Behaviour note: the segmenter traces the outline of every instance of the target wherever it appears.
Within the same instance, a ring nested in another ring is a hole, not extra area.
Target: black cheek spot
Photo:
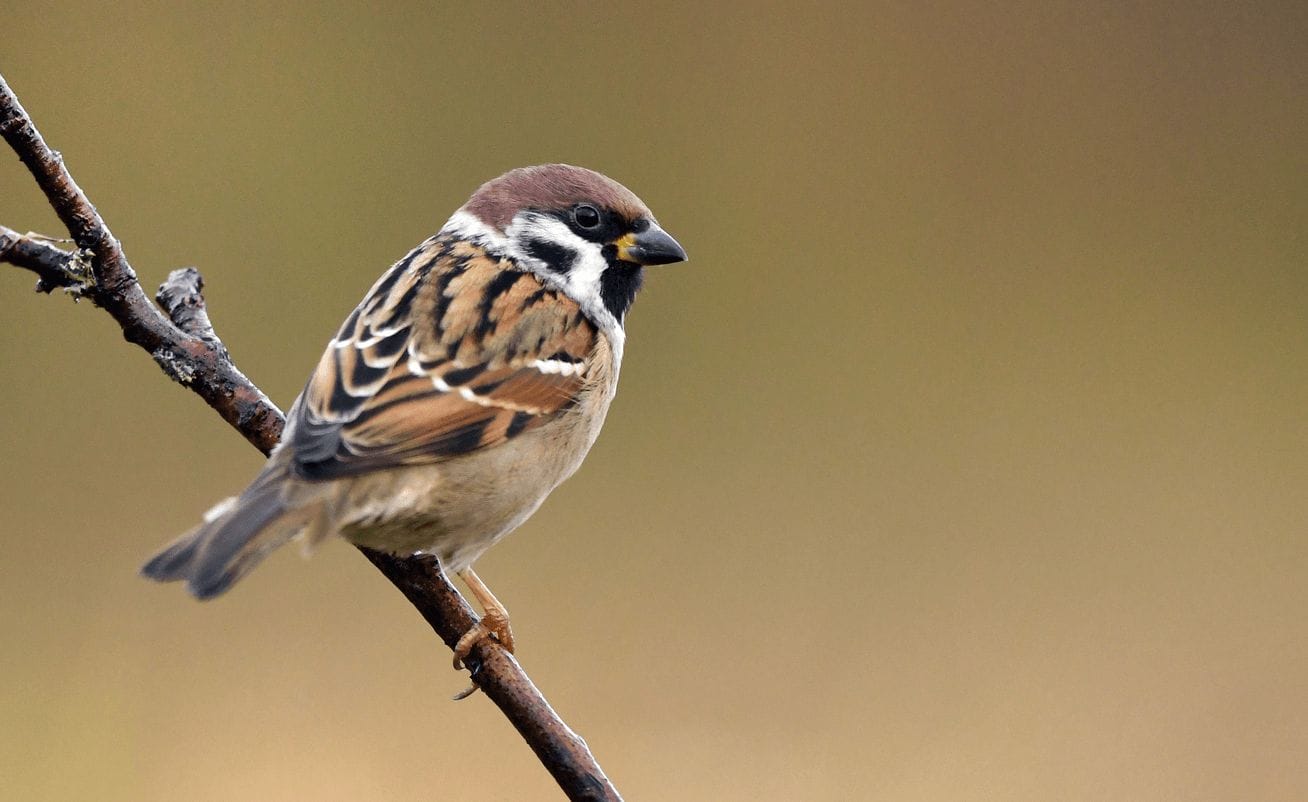
[[[554,272],[567,275],[577,258],[577,252],[567,247],[550,241],[534,239],[527,242],[526,251],[530,256],[543,262]]]

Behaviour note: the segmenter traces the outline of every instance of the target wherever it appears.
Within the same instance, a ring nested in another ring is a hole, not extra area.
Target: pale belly
[[[458,571],[472,564],[483,552],[530,517],[553,489],[575,472],[594,441],[607,411],[609,398],[584,401],[560,419],[489,449],[435,465],[400,468],[364,476],[351,481],[337,505],[336,527],[342,536],[356,544],[398,554],[428,553],[436,555],[447,570]]]

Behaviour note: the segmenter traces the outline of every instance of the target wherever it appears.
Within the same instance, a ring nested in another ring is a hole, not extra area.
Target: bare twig
[[[280,438],[284,419],[277,407],[234,365],[210,323],[201,292],[204,282],[195,267],[173,271],[156,296],[163,311],[148,299],[116,239],[64,166],[62,157],[48,147],[5,80],[0,75],[0,133],[27,166],[79,249],[74,253],[0,226],[0,260],[36,272],[39,292],[63,287],[90,299],[115,317],[127,340],[145,349],[171,378],[195,392],[263,453],[268,454]],[[554,712],[512,656],[488,638],[475,647],[467,662],[476,682],[519,731],[571,800],[621,800],[582,740]],[[361,550],[406,597],[451,648],[476,620],[471,609],[448,581],[433,558],[393,556]]]
[[[465,662],[478,686],[505,714],[572,799],[597,800],[620,800],[618,794],[591,754],[584,740],[565,725],[510,654],[488,639],[479,642]],[[476,620],[472,610],[449,583],[438,581],[443,575],[435,557],[400,558],[364,548],[363,552],[405,595],[443,641],[452,648]],[[497,677],[495,682],[486,681],[490,676]]]
[[[91,254],[90,264],[93,281],[83,293],[115,318],[127,340],[145,349],[172,378],[196,392],[229,423],[266,454],[277,443],[283,423],[281,413],[264,394],[213,346],[178,329],[146,296],[117,241],[64,166],[62,157],[48,147],[4,79],[0,76],[0,133],[28,168],[79,248]]]
[[[156,292],[155,300],[167,313],[171,321],[184,332],[211,345],[225,358],[229,357],[225,347],[217,336],[209,319],[203,294],[203,279],[197,268],[187,267],[171,271],[168,278]]]
[[[36,292],[49,293],[57,287],[71,291],[77,298],[95,283],[90,270],[90,255],[86,252],[67,252],[41,239],[0,226],[0,260],[31,270],[38,275]]]

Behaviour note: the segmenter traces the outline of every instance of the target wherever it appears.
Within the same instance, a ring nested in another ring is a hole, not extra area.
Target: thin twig
[[[477,643],[465,662],[478,686],[503,712],[528,743],[571,799],[596,800],[620,800],[618,794],[590,752],[585,741],[563,722],[510,654],[488,638]],[[454,588],[444,581],[437,559],[429,556],[401,558],[364,548],[363,552],[405,595],[447,646],[453,648],[460,638],[477,620],[472,610]],[[486,680],[491,676],[498,678],[493,683]]]
[[[155,296],[156,301],[164,310],[172,322],[184,332],[215,347],[224,358],[229,358],[226,348],[216,334],[209,318],[203,294],[203,278],[196,267],[187,267],[171,271],[168,278],[159,288]]]
[[[41,239],[0,226],[0,260],[31,270],[39,276],[35,291],[48,294],[56,288],[63,288],[78,297],[95,283],[90,271],[90,261],[88,252],[69,252],[56,247]]]
[[[278,443],[285,420],[280,410],[236,367],[210,324],[202,295],[203,279],[195,268],[174,271],[156,295],[163,311],[148,299],[116,239],[67,170],[60,155],[48,147],[5,80],[0,75],[0,133],[26,165],[79,248],[74,253],[0,226],[0,260],[36,272],[41,292],[60,286],[74,290],[112,314],[127,340],[145,349],[171,378],[195,392],[265,455]],[[554,712],[512,656],[488,638],[477,645],[467,661],[476,682],[519,731],[571,800],[621,800],[582,740]],[[450,647],[477,619],[431,557],[400,558],[362,549],[377,568],[404,594]]]
[[[110,313],[119,324],[126,339],[149,352],[170,377],[193,390],[254,445],[267,454],[278,441],[283,421],[279,409],[219,351],[209,343],[180,331],[145,294],[119,244],[64,166],[62,157],[49,148],[12,91],[0,75],[0,133],[26,165],[79,248],[91,254],[90,264],[93,281],[83,294]]]

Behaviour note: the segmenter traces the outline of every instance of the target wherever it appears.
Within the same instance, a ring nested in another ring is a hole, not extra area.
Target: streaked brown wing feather
[[[438,237],[425,242],[378,281],[329,346],[291,414],[293,427],[288,443],[296,473],[309,480],[335,478],[393,467],[437,462],[501,443],[548,421],[575,403],[596,344],[597,331],[572,300],[466,242]]]

